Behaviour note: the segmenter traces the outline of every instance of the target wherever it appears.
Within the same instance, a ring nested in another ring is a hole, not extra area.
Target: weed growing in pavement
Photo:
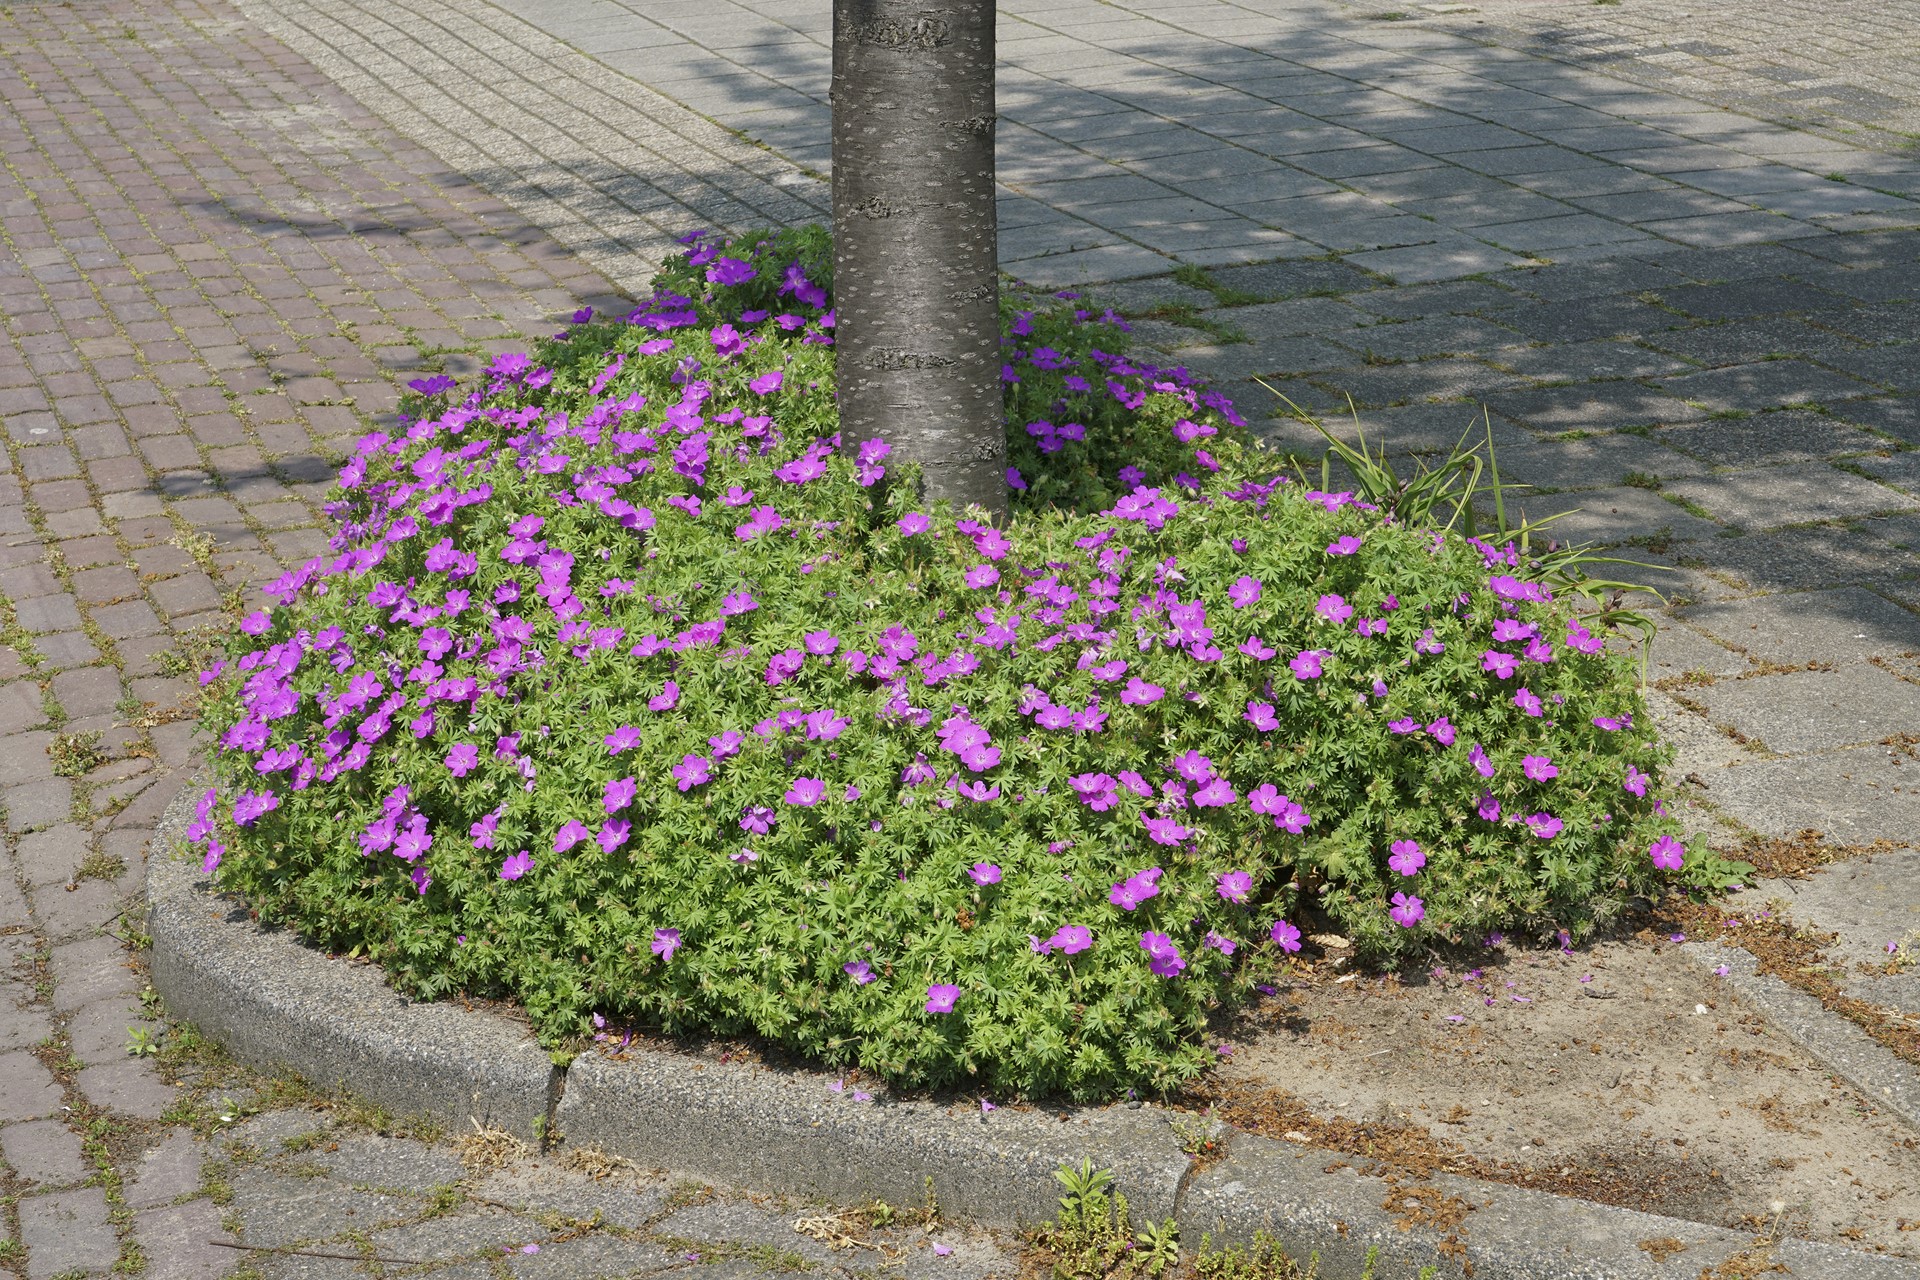
[[[1076,1280],[1081,1277],[1109,1277],[1124,1280],[1143,1275],[1157,1278],[1178,1261],[1178,1226],[1171,1217],[1158,1225],[1147,1223],[1136,1236],[1126,1196],[1114,1188],[1111,1173],[1084,1159],[1078,1169],[1063,1164],[1054,1175],[1064,1190],[1057,1219],[1034,1232],[1030,1241],[1050,1263],[1055,1280]]]
[[[102,745],[102,735],[98,730],[57,735],[46,748],[56,776],[71,778],[83,776],[106,760]]]
[[[820,229],[691,244],[631,316],[577,320],[528,354],[501,355],[467,388],[444,376],[415,380],[401,431],[368,435],[341,471],[331,552],[281,577],[203,678],[219,784],[201,797],[190,836],[221,885],[330,948],[375,958],[412,995],[515,995],[551,1049],[615,1017],[686,1033],[751,1034],[898,1082],[1092,1098],[1191,1080],[1209,1056],[1200,1031],[1323,922],[1382,959],[1500,928],[1584,932],[1671,872],[1683,886],[1717,887],[1740,872],[1711,853],[1686,854],[1654,788],[1662,756],[1627,660],[1601,643],[1620,610],[1576,614],[1590,560],[1504,527],[1481,538],[1471,520],[1482,462],[1463,453],[1415,478],[1342,446],[1358,490],[1278,474],[1226,400],[1185,375],[1129,360],[1124,323],[1070,304],[1003,306],[1012,517],[1006,529],[918,499],[917,476],[877,440],[850,454],[836,447],[827,243]]]

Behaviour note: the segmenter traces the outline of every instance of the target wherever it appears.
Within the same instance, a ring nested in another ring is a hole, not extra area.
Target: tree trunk
[[[833,0],[832,177],[838,399],[843,448],[880,435],[904,458],[922,465],[927,496],[985,507],[997,523],[1005,516],[1007,489],[999,343],[994,141],[995,0]]]

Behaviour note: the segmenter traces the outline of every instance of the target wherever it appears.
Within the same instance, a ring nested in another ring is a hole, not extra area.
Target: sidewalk
[[[1003,260],[1033,284],[1083,286],[1140,316],[1141,335],[1222,382],[1277,445],[1312,443],[1268,411],[1258,374],[1312,408],[1358,404],[1364,426],[1397,454],[1445,447],[1487,406],[1505,472],[1540,487],[1529,515],[1582,506],[1561,536],[1638,542],[1626,555],[1671,566],[1652,698],[1694,784],[1697,828],[1909,845],[1836,865],[1799,884],[1797,915],[1843,936],[1835,957],[1866,960],[1920,920],[1920,480],[1920,157],[1911,146],[1920,4],[1769,10],[1769,29],[1718,14],[1696,50],[1657,48],[1679,8],[1486,4],[1486,14],[1377,21],[1363,7],[1200,1],[1172,8],[1034,0],[1003,8]],[[0,797],[11,876],[0,879],[12,1001],[0,1008],[0,1146],[22,1195],[0,1235],[27,1243],[26,1275],[101,1271],[138,1244],[154,1277],[223,1275],[241,1256],[197,1245],[236,1213],[252,1242],[291,1200],[319,1203],[293,1167],[236,1182],[230,1209],[201,1194],[223,1177],[163,1119],[181,1096],[165,1071],[124,1048],[145,1010],[116,934],[153,826],[193,757],[186,673],[166,652],[221,619],[222,599],[316,550],[329,462],[418,370],[456,371],[583,306],[638,291],[675,234],[825,217],[825,0],[783,4],[369,0],[113,0],[0,8],[0,99],[21,128],[0,136],[0,287],[8,336],[0,352]],[[98,1159],[131,1185],[147,1144],[183,1153],[168,1195],[143,1199],[81,1180]],[[1920,1014],[1912,973],[1852,987],[1896,1014]],[[1737,113],[1816,103],[1817,135]],[[1529,43],[1557,23],[1581,64],[1538,57]],[[264,1276],[346,1274],[310,1260],[269,1259]],[[1215,268],[1205,290],[1170,279],[1176,264]],[[1852,29],[1876,50],[1862,62],[1831,40]],[[83,1138],[70,1113],[110,1126]]]

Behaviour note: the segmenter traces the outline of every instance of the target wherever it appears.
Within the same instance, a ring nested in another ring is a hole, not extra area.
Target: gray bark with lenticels
[[[1006,458],[1000,370],[994,140],[994,0],[833,0],[832,177],[838,399],[843,445],[850,453],[868,438],[884,437],[899,457],[922,465],[927,496],[982,506],[1000,523],[1007,512]]]

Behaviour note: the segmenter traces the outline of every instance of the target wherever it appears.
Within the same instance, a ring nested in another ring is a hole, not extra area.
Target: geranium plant
[[[216,776],[191,834],[216,880],[321,945],[375,957],[398,986],[425,998],[461,991],[517,997],[550,1043],[619,1017],[677,1033],[748,1034],[900,1083],[1089,1098],[1179,1085],[1203,1065],[1202,1027],[1322,920],[1384,959],[1496,928],[1585,929],[1661,875],[1713,884],[1728,866],[1682,849],[1653,789],[1662,758],[1631,671],[1510,546],[1411,525],[1375,504],[1289,480],[1246,438],[1232,406],[1185,375],[1127,359],[1123,324],[1063,301],[1005,308],[1014,519],[1004,529],[916,500],[915,474],[878,441],[847,457],[835,445],[830,287],[818,231],[690,242],[632,314],[576,323],[469,382],[417,380],[398,430],[369,434],[340,472],[332,550],[275,581],[206,683]]]

